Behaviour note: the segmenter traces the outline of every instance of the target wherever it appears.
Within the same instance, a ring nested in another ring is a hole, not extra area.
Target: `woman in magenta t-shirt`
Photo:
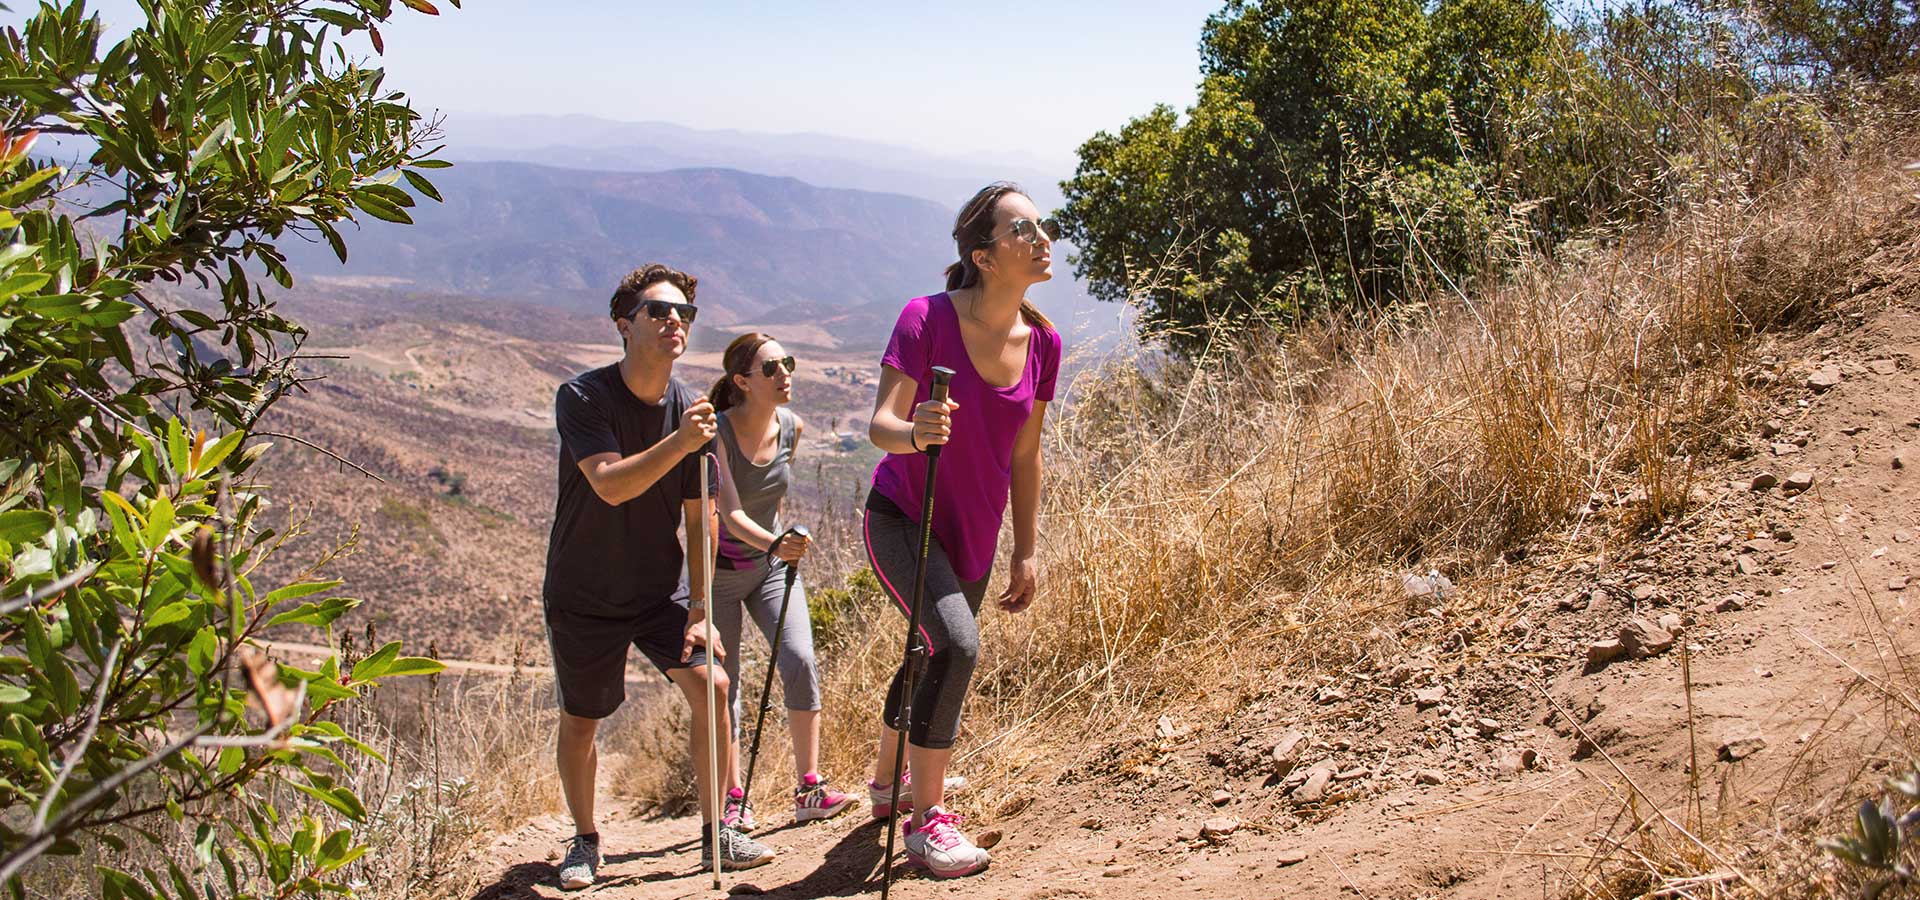
[[[947,291],[907,302],[884,352],[870,439],[888,454],[876,468],[864,520],[868,553],[886,591],[906,616],[918,558],[925,466],[919,454],[927,447],[944,443],[935,493],[932,540],[920,619],[932,655],[910,706],[908,780],[901,785],[902,811],[915,810],[905,827],[908,858],[944,878],[972,874],[986,867],[989,854],[966,839],[941,804],[960,713],[979,649],[977,616],[990,576],[999,531],[1010,499],[1015,538],[1007,589],[997,599],[1002,609],[1021,613],[1037,595],[1037,517],[1042,472],[1040,435],[1046,406],[1053,398],[1063,341],[1051,324],[1024,295],[1031,285],[1051,279],[1052,222],[1041,218],[1032,201],[1013,184],[997,183],[980,191],[961,209],[953,233],[960,259],[947,269]],[[899,704],[904,668],[889,691],[871,795],[875,817],[889,816]],[[933,366],[955,370],[946,403],[930,401]]]

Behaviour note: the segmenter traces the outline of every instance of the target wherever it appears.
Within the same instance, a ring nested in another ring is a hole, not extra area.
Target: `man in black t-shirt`
[[[560,708],[557,760],[562,787],[577,830],[559,872],[563,888],[590,886],[601,855],[593,814],[597,723],[623,703],[627,647],[635,647],[683,693],[692,708],[694,767],[705,822],[712,822],[714,786],[709,783],[707,703],[715,703],[721,765],[733,759],[725,672],[707,667],[705,573],[712,560],[683,552],[677,532],[684,515],[689,545],[698,548],[714,522],[700,509],[700,455],[709,451],[715,426],[714,410],[706,399],[671,376],[673,363],[686,349],[697,279],[656,263],[625,277],[610,301],[610,314],[626,349],[619,362],[581,374],[558,388],[555,417],[560,437],[558,491],[542,597]],[[747,868],[771,861],[774,851],[723,826],[719,850],[724,868]],[[711,831],[702,828],[703,866],[711,866]],[[715,645],[715,659],[724,658],[725,648]]]

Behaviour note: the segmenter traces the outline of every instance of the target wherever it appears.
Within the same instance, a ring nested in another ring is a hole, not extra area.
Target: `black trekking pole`
[[[929,649],[924,645],[918,625],[925,586],[932,533],[935,479],[941,444],[933,444],[924,451],[928,459],[923,499],[918,560],[911,601],[904,663],[905,674],[897,720],[896,759],[892,775],[892,798],[888,816],[886,851],[884,861],[882,900],[890,895],[895,828],[899,808],[900,790],[906,750],[906,739],[912,717],[912,699],[918,678],[926,664]],[[930,399],[942,402],[947,401],[949,383],[955,371],[935,365]]]
[[[743,786],[743,803],[751,805],[751,789],[766,716],[770,705],[770,691],[778,656],[778,651],[790,600],[797,577],[797,563],[787,563],[783,597],[772,638],[769,659]],[[769,549],[769,555],[781,545],[787,535],[794,535],[804,540],[809,537],[809,530],[803,525],[795,525],[776,539]]]

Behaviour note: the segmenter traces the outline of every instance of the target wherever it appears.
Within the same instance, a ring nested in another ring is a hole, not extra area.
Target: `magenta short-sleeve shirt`
[[[1062,349],[1060,334],[1049,328],[1034,327],[1030,338],[1026,363],[1018,382],[1005,388],[986,382],[974,368],[964,346],[957,313],[948,293],[910,300],[898,318],[881,362],[916,381],[915,406],[931,398],[932,368],[939,365],[954,370],[949,397],[960,405],[953,415],[953,435],[941,453],[935,492],[933,529],[962,581],[978,580],[991,570],[992,560],[1010,491],[1012,452],[1017,435],[1031,415],[1035,401],[1052,402]],[[921,516],[925,467],[920,455],[889,454],[875,467],[873,487],[914,520]]]

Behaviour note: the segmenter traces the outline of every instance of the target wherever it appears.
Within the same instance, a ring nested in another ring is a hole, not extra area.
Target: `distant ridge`
[[[826,318],[876,303],[896,311],[904,299],[936,289],[951,252],[951,213],[930,201],[901,195],[817,187],[798,180],[709,167],[652,173],[601,172],[508,162],[468,162],[431,173],[446,203],[423,201],[411,211],[416,224],[404,227],[364,217],[361,234],[348,232],[349,260],[340,267],[324,244],[288,244],[295,269],[309,275],[380,279],[407,290],[507,297],[598,313],[619,277],[643,261],[668,261],[701,277],[700,300],[716,323]]]
[[[782,134],[697,129],[665,122],[623,122],[582,115],[497,115],[451,112],[445,122],[449,159],[520,161],[606,171],[658,171],[696,167],[722,167],[769,175],[795,177],[811,184],[916,196],[954,210],[982,185],[995,180],[1019,181],[1047,209],[1060,203],[1057,182],[1071,172],[1072,161],[1050,163],[1010,150],[989,161],[972,155],[944,154],[877,142],[815,133]]]

